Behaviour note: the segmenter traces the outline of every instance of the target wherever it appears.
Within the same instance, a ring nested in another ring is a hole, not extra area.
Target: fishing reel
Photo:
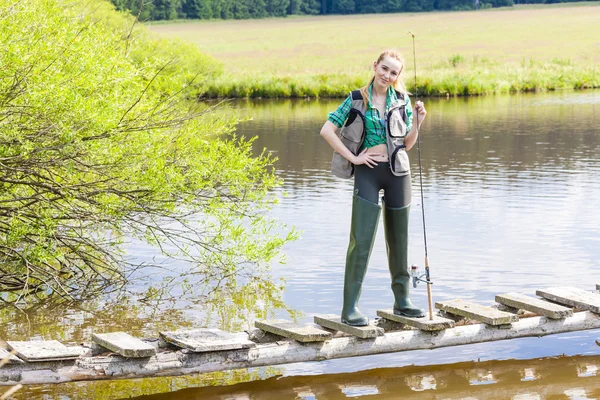
[[[420,270],[418,265],[414,264],[411,267],[410,275],[412,279],[413,284],[413,288],[416,288],[419,282],[423,282],[427,284],[431,284],[434,283],[430,281],[429,276],[429,270],[427,267],[425,273],[420,274]]]

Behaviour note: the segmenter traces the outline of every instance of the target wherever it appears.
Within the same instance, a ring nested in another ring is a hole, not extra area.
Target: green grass
[[[413,66],[412,43],[408,30],[416,34],[419,94],[428,95],[462,95],[600,87],[600,48],[598,36],[598,22],[600,18],[600,2],[586,2],[585,4],[531,5],[481,11],[300,17],[236,21],[198,21],[151,26],[159,34],[178,37],[198,44],[201,50],[223,62],[226,72],[221,78],[209,83],[206,95],[212,97],[338,97],[363,84],[370,78],[372,62],[384,48],[396,48],[404,53],[406,64],[404,79],[413,92]]]

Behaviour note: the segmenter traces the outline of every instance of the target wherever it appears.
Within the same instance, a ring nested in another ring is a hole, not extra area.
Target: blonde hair
[[[387,56],[396,60],[401,64],[399,73],[397,78],[393,85],[394,89],[399,92],[405,95],[408,93],[405,85],[400,76],[403,70],[404,66],[404,60],[401,54],[397,50],[389,49],[382,52],[379,56],[376,63],[379,64]],[[368,88],[374,81],[375,76],[373,76],[367,85],[361,88],[360,91],[366,108],[368,104]]]

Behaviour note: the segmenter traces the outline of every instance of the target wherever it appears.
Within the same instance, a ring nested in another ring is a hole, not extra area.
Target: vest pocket
[[[390,168],[392,169],[392,173],[397,176],[402,176],[406,175],[410,173],[410,164],[408,156],[405,145],[403,144],[397,146],[393,152],[393,155],[390,159]]]
[[[352,109],[351,108],[350,113],[345,125],[341,130],[340,134],[340,138],[343,143],[352,153],[356,155],[358,151],[363,138],[364,124],[358,114],[356,110]]]
[[[388,117],[388,125],[387,127],[389,135],[395,138],[398,137],[403,137],[407,135],[406,128],[406,124],[403,117],[405,112],[405,106],[401,106],[391,111]]]
[[[355,155],[357,155],[363,139],[364,124],[362,122],[362,118],[353,108],[345,125],[341,130],[339,137],[345,147]],[[338,177],[347,179],[352,177],[354,173],[354,165],[340,154],[334,151],[332,161],[331,170],[334,175]]]
[[[388,116],[387,135],[387,146],[391,172],[397,176],[403,176],[410,173],[410,165],[409,160],[404,143],[404,139],[406,135],[406,125],[403,118],[405,107],[403,106],[394,109]]]
[[[332,160],[331,169],[332,174],[340,178],[348,179],[351,178],[354,173],[354,165],[349,161],[341,155],[338,152],[334,151]]]

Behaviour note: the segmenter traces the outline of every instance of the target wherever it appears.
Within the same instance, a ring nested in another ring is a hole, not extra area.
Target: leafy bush
[[[249,267],[266,267],[287,239],[270,233],[274,223],[261,214],[273,201],[268,192],[277,182],[271,167],[273,160],[267,155],[253,158],[251,144],[232,135],[236,120],[229,114],[189,100],[203,92],[203,84],[218,77],[222,66],[190,45],[153,38],[149,32],[102,0],[75,2],[60,0],[20,1],[0,0],[0,44],[3,50],[0,60],[0,205],[0,284],[5,290],[54,291],[67,297],[90,292],[90,288],[123,284],[133,269],[140,267],[123,248],[131,237],[156,246],[164,255],[194,263],[193,273],[207,280],[260,271]]]

